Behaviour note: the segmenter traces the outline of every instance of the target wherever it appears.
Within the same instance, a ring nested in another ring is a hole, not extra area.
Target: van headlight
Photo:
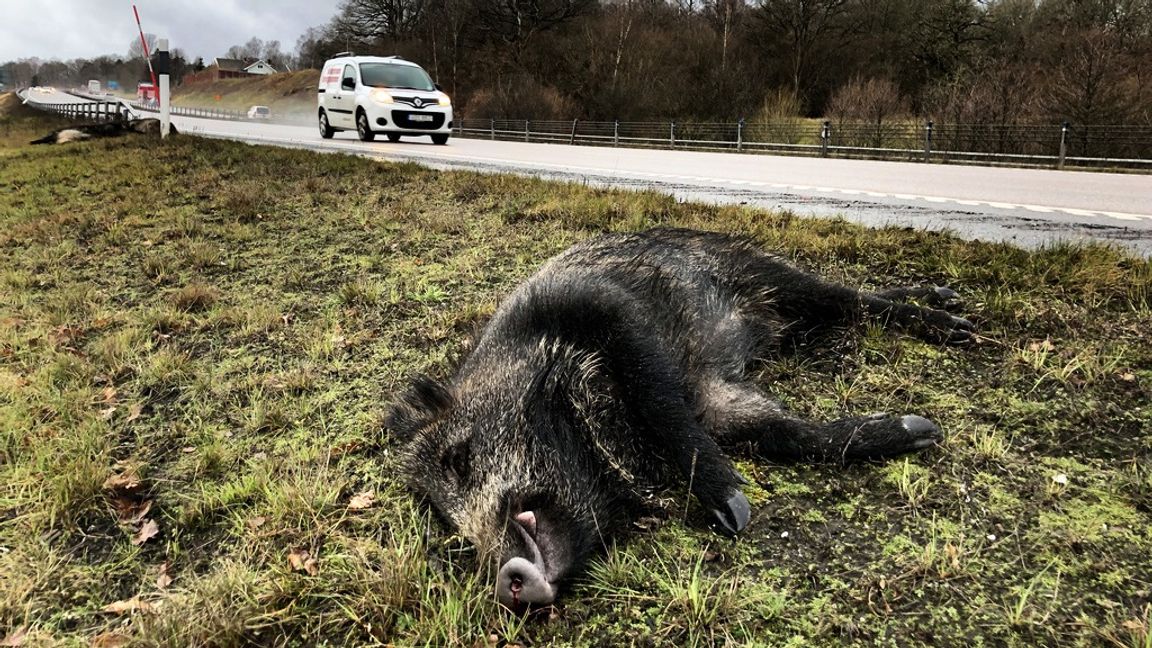
[[[371,93],[371,98],[375,103],[383,105],[395,103],[391,94],[384,90],[380,89],[374,89]]]
[[[438,94],[438,106],[451,106],[451,101],[448,95],[442,92]]]

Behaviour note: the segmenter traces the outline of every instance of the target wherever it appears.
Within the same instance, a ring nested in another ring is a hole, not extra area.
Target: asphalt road
[[[313,127],[175,117],[172,121],[185,133],[258,143],[345,152],[387,159],[411,160],[439,168],[466,168],[484,171],[520,173],[608,186],[652,189],[671,193],[679,198],[789,209],[800,215],[838,216],[869,225],[893,224],[928,229],[948,229],[965,238],[1006,241],[1030,248],[1059,240],[1103,240],[1127,247],[1144,256],[1152,256],[1152,175],[1003,168],[741,154],[538,144],[455,138],[446,146],[434,146],[424,137],[398,142],[361,143],[350,132],[338,133],[334,140],[322,140]]]

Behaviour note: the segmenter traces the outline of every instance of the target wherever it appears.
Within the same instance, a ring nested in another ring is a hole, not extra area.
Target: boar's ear
[[[453,398],[444,385],[426,376],[421,375],[414,378],[410,387],[392,406],[386,419],[386,427],[402,440],[407,441],[421,428],[443,415],[453,404]]]

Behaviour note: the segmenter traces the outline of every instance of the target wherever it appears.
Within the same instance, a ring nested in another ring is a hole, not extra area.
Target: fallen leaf
[[[169,573],[169,563],[166,561],[160,565],[159,573],[156,581],[156,585],[160,590],[167,589],[173,581],[172,577]]]
[[[1126,372],[1120,376],[1121,380],[1127,382],[1132,382],[1136,380],[1135,374],[1130,372]]]
[[[117,402],[117,396],[118,392],[114,386],[106,386],[102,391],[102,402],[110,404]]]
[[[130,642],[130,638],[124,635],[108,632],[96,636],[92,638],[89,644],[90,648],[119,648],[126,645]]]
[[[292,570],[305,572],[309,575],[313,576],[317,575],[319,570],[317,561],[305,550],[294,550],[289,553],[288,558]]]
[[[248,519],[246,525],[247,523],[248,528],[254,530],[262,526],[267,522],[267,518],[263,516],[258,516]]]
[[[155,520],[150,519],[145,521],[139,531],[133,537],[131,543],[136,546],[140,546],[152,538],[159,534],[159,527]]]
[[[364,491],[352,497],[347,508],[354,510],[361,510],[366,509],[372,506],[375,500],[375,495],[370,491]]]
[[[105,480],[102,486],[104,490],[126,495],[130,495],[140,490],[142,485],[138,477],[131,473],[122,473],[112,475]]]
[[[117,514],[117,518],[119,522],[127,524],[136,524],[141,522],[149,513],[153,503],[152,500],[140,501],[122,497],[117,497],[112,499],[112,504]]]
[[[137,419],[141,416],[143,405],[139,403],[130,406],[128,415],[125,422],[131,422]]]
[[[1055,345],[1050,341],[1052,340],[1046,338],[1046,339],[1040,342],[1034,342],[1029,344],[1028,349],[1033,352],[1042,351],[1051,351],[1055,349]]]
[[[2,639],[0,639],[0,646],[5,647],[14,647],[23,646],[27,640],[28,632],[27,626],[20,626]]]
[[[118,601],[107,605],[101,611],[108,613],[122,614],[133,612],[151,612],[153,607],[149,602],[141,601],[137,596],[131,599]]]
[[[115,405],[114,405],[105,409],[101,410],[100,415],[101,419],[105,421],[110,420],[113,416],[117,408]]]

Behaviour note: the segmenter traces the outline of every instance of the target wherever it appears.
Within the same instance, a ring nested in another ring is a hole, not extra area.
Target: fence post
[[[574,145],[575,141],[576,130],[578,121],[577,119],[573,119],[572,126],[570,136],[570,145]]]
[[[530,120],[525,120],[524,139],[525,142],[529,142],[530,124]]]
[[[619,121],[617,118],[614,122],[613,146],[618,146],[619,142]]]
[[[1061,170],[1064,168],[1066,156],[1066,138],[1069,127],[1069,122],[1065,121],[1061,125],[1061,130],[1058,161],[1057,168]]]
[[[740,118],[737,125],[737,151],[742,151],[743,135],[743,129],[745,121],[744,118]]]
[[[495,122],[494,118],[490,120],[490,138],[491,140],[495,140]]]
[[[675,123],[673,120],[670,124],[670,145],[673,149],[675,146]]]
[[[933,123],[930,119],[926,124],[925,130],[924,147],[924,153],[923,162],[930,162],[931,147],[932,139]]]
[[[830,121],[826,120],[822,124],[820,136],[821,142],[821,157],[828,157],[828,152],[830,136]]]

